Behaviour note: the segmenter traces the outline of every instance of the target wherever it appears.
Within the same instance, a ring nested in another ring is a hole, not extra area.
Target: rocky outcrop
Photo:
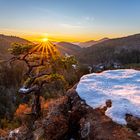
[[[132,117],[134,116],[127,115],[127,119],[128,125],[126,126],[122,126],[115,123],[108,117],[105,114],[105,110],[109,107],[111,106],[111,101],[107,101],[106,105],[107,106],[101,109],[93,109],[86,104],[84,100],[80,99],[75,89],[77,87],[75,86],[66,93],[66,95],[56,100],[50,101],[49,101],[45,112],[40,119],[36,120],[30,129],[29,127],[23,126],[14,137],[15,138],[23,140],[38,140],[42,138],[46,140],[71,140],[69,139],[78,140],[139,140],[140,138],[139,134],[140,124],[140,120],[137,118]]]
[[[68,114],[67,116],[68,108],[68,103],[67,105],[68,100],[67,97],[62,97],[58,99],[48,102],[48,107],[46,108],[46,112],[44,112],[44,114],[39,119],[35,121],[32,127],[29,128],[31,129],[27,129],[26,133],[27,134],[19,138],[17,134],[18,139],[22,139],[38,140],[42,138],[46,140],[60,140],[66,136],[68,131]],[[29,137],[30,135],[30,139]]]
[[[71,105],[75,108],[79,108],[76,110],[81,110],[83,111],[78,123],[79,123],[80,127],[78,132],[79,134],[79,139],[92,140],[129,140],[127,139],[134,140],[140,140],[138,128],[140,128],[140,123],[139,125],[140,119],[136,118],[131,116],[131,120],[129,117],[129,121],[127,126],[122,126],[115,123],[108,117],[105,114],[107,107],[111,107],[111,103],[112,104],[110,100],[106,102],[106,106],[104,108],[100,109],[94,109],[88,106],[84,101],[79,98],[74,88],[68,91],[68,95],[71,100],[73,104]],[[134,126],[137,128],[136,130],[132,129],[132,126]]]
[[[132,128],[130,129],[137,133],[138,134],[136,135],[140,137],[140,119],[131,115],[127,114],[126,117],[127,123],[127,127]]]

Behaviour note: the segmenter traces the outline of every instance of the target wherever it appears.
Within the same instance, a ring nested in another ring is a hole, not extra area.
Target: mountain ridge
[[[82,48],[80,46],[73,44],[69,42],[65,42],[64,41],[56,43],[56,46],[59,51],[64,55],[66,54],[71,55],[75,55],[80,52]]]
[[[131,53],[131,52],[135,53],[139,53],[140,49],[140,34],[136,34],[128,36],[118,38],[110,39],[103,42],[101,42],[97,44],[95,44],[87,48],[84,48],[79,56],[80,57],[80,61],[85,62],[83,63],[88,63],[92,64],[97,63],[102,63],[102,62],[114,60],[115,61],[119,61],[116,57],[120,56],[123,57],[122,55],[127,55],[125,56],[126,58],[124,59],[127,59]],[[139,61],[140,58],[135,58]],[[136,51],[138,52],[133,52]]]
[[[107,40],[108,40],[110,39],[106,37],[104,38],[103,38],[99,40],[95,41],[96,40],[91,40],[83,42],[78,43],[80,44],[77,43],[77,45],[78,45],[83,48],[86,48],[99,43],[103,42]]]

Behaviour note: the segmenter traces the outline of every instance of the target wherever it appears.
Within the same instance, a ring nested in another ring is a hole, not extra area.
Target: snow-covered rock
[[[72,65],[73,69],[77,69],[77,65],[73,64]]]
[[[16,136],[19,132],[20,128],[16,128],[16,129],[9,132],[9,138],[12,138]]]
[[[19,93],[23,93],[24,94],[28,92],[29,90],[29,88],[27,88],[23,87],[19,89]]]
[[[90,66],[89,67],[88,65],[89,73],[91,73],[93,68]]]
[[[113,120],[119,124],[127,124],[126,120],[125,119],[126,114],[130,114],[136,117],[140,118],[140,71],[135,70],[131,69],[121,69],[117,70],[111,70],[105,71],[101,73],[94,73],[83,76],[77,86],[76,90],[81,98],[85,100],[88,105],[94,108],[101,108],[106,105],[107,100],[111,100],[112,104],[112,106],[107,108],[105,114]]]

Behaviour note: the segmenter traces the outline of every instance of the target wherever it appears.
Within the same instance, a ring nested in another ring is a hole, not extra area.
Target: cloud
[[[64,23],[60,24],[62,27],[69,28],[83,28],[83,26],[77,25],[67,24]]]
[[[94,17],[86,16],[85,19],[87,21],[93,21],[94,19]]]

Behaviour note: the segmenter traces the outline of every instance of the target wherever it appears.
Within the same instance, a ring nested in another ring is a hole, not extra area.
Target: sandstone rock
[[[139,131],[137,130],[140,129],[140,119],[131,115],[127,114],[126,116],[127,124],[128,127],[135,131]]]

